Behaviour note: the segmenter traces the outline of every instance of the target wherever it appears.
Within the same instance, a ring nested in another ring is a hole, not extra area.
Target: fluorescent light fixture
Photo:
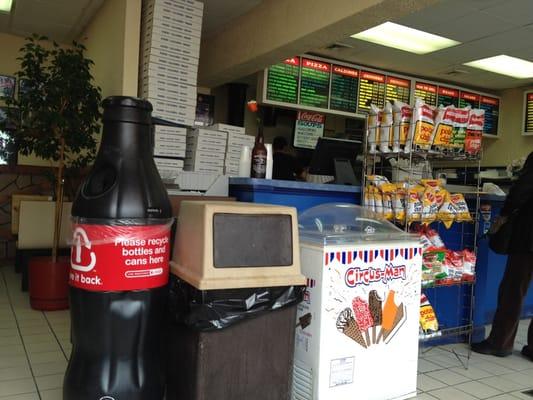
[[[533,62],[532,62],[518,58],[505,55],[500,55],[464,63],[464,65],[500,74],[520,79],[529,78],[533,78]]]
[[[425,54],[460,44],[460,42],[436,35],[415,29],[391,22],[386,22],[382,24],[351,36],[351,37],[381,45],[398,49],[418,54]]]
[[[12,0],[0,0],[0,12],[9,13],[11,10],[12,4]]]

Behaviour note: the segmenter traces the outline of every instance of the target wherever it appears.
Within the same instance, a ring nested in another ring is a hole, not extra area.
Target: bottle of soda
[[[250,174],[251,178],[266,178],[267,150],[264,144],[264,140],[263,129],[261,123],[258,128],[258,132],[256,137],[254,146],[252,151],[251,160],[251,172]]]
[[[103,103],[103,132],[101,144],[95,163],[85,182],[81,186],[72,208],[73,224],[73,240],[69,280],[70,296],[72,352],[64,380],[63,400],[161,400],[164,395],[164,359],[162,351],[169,267],[171,208],[167,193],[153,161],[151,141],[151,104],[141,99],[119,96],[106,98]]]

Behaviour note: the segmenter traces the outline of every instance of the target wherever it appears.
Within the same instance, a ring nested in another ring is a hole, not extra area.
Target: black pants
[[[533,273],[533,253],[525,253],[521,254],[513,254],[508,257],[506,269],[502,280],[499,287],[497,309],[494,318],[491,332],[487,340],[496,348],[503,350],[512,350],[519,323],[524,298],[527,293]],[[528,347],[533,349],[533,319],[530,323],[528,331]]]

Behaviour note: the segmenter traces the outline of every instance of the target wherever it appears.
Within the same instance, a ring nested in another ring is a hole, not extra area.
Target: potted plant
[[[8,107],[8,121],[15,125],[8,130],[8,149],[15,149],[23,155],[33,154],[44,159],[49,159],[55,161],[55,191],[54,196],[56,204],[54,221],[51,265],[58,263],[58,249],[64,190],[65,169],[82,168],[94,159],[96,151],[96,135],[99,131],[101,92],[94,84],[90,69],[93,62],[84,56],[85,46],[75,42],[70,46],[64,48],[42,36],[34,35],[27,38],[25,44],[20,50],[21,54],[19,58],[21,70],[16,74],[21,83],[18,97],[10,99],[6,102]]]

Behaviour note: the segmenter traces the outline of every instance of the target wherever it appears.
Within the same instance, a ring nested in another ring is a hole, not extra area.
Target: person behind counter
[[[302,167],[295,156],[291,152],[288,146],[287,140],[283,136],[274,137],[273,144],[273,170],[272,177],[273,179],[288,180],[305,180],[305,174],[306,170]]]
[[[509,255],[504,275],[499,287],[497,307],[494,317],[491,331],[487,339],[478,343],[474,343],[471,348],[474,352],[502,357],[512,354],[523,302],[528,290],[533,274],[533,151],[527,158],[518,180],[511,188],[501,211],[501,215],[494,223],[496,231],[511,215],[516,214],[512,223],[512,234],[508,251]],[[523,355],[533,361],[533,319],[529,325],[527,343],[522,350]]]

